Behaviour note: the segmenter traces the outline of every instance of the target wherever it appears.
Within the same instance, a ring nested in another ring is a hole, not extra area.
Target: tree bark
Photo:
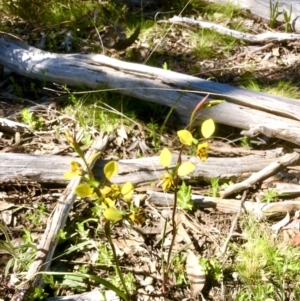
[[[275,96],[234,87],[229,85],[212,82],[175,72],[138,64],[129,63],[97,54],[84,55],[80,54],[55,54],[37,49],[19,41],[9,40],[1,38],[0,43],[0,64],[23,76],[64,85],[84,85],[91,88],[98,89],[105,86],[127,95],[165,105],[171,107],[175,105],[175,108],[182,118],[188,119],[191,113],[203,95],[211,94],[211,99],[225,99],[226,102],[201,111],[195,121],[195,126],[210,117],[217,123],[233,126],[244,130],[241,134],[254,135],[262,134],[271,137],[276,137],[300,145],[300,104],[298,100]]]
[[[56,184],[65,185],[69,182],[63,178],[63,174],[70,169],[69,163],[77,158],[72,157],[49,155],[36,155],[8,153],[0,153],[0,184],[4,184],[8,181],[13,182],[31,181],[46,184]],[[191,176],[192,180],[204,180],[208,181],[212,178],[217,178],[224,181],[227,180],[240,181],[245,179],[250,176],[253,172],[257,172],[272,163],[277,161],[282,155],[282,149],[266,151],[262,154],[254,154],[242,157],[230,158],[232,157],[222,158],[209,157],[207,161],[203,162],[198,158],[186,156],[182,156],[182,161],[192,161],[196,166],[195,170]],[[118,174],[112,178],[112,182],[119,184],[129,181],[135,184],[143,184],[159,180],[165,171],[159,161],[159,157],[143,158],[118,161],[119,170]],[[95,165],[94,171],[96,178],[104,180],[103,167],[109,161],[105,160],[99,160]],[[177,159],[174,154],[170,169],[176,165]]]

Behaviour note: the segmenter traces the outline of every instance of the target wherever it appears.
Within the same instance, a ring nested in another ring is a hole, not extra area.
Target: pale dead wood
[[[97,88],[105,86],[121,93],[141,99],[158,103],[171,107],[179,100],[175,109],[183,119],[187,119],[197,104],[204,94],[210,93],[212,98],[227,99],[224,103],[201,111],[196,120],[195,125],[208,118],[212,118],[216,123],[225,124],[245,130],[249,135],[264,134],[270,137],[276,137],[300,145],[300,108],[298,100],[269,95],[261,92],[256,92],[208,81],[198,78],[170,71],[138,64],[128,63],[101,55],[95,54],[86,55],[78,54],[55,54],[40,50],[23,43],[1,38],[0,43],[0,63],[17,73],[32,78],[54,82],[58,84],[77,85],[84,85],[91,88]]]
[[[250,176],[249,178],[242,182],[231,185],[225,189],[221,191],[220,190],[220,195],[222,198],[226,197],[235,192],[236,192],[249,188],[256,183],[263,180],[272,175],[276,173],[281,169],[289,165],[293,165],[299,163],[300,155],[299,153],[295,152],[293,153],[284,155],[274,162],[264,168],[258,172]]]
[[[16,132],[20,132],[21,133],[25,131],[29,132],[30,131],[29,126],[26,125],[22,123],[17,122],[4,118],[0,118],[0,131],[12,133]]]
[[[63,178],[63,174],[70,169],[69,165],[72,160],[76,160],[76,158],[68,156],[42,155],[7,153],[0,153],[0,183],[4,183],[8,181],[14,182],[31,181],[48,184],[51,183],[65,185],[69,182]],[[203,162],[198,158],[187,156],[182,157],[183,161],[191,160],[196,166],[195,172],[191,175],[191,179],[196,179],[210,181],[211,178],[217,178],[221,180],[227,180],[240,181],[249,177],[252,173],[260,170],[276,160],[282,153],[282,148],[270,151],[266,151],[260,154],[233,158],[219,158],[209,157],[207,161]],[[165,170],[160,164],[158,155],[153,157],[124,160],[118,160],[119,173],[112,178],[112,182],[119,184],[130,181],[134,184],[145,184],[160,179]],[[94,174],[99,179],[104,179],[103,167],[109,160],[99,160],[94,167]],[[176,156],[175,154],[171,164],[171,168],[176,165]]]
[[[43,285],[41,275],[36,275],[37,272],[48,270],[51,263],[56,246],[58,241],[57,236],[64,227],[69,213],[72,207],[76,197],[75,190],[81,181],[81,177],[75,177],[70,182],[61,196],[56,206],[48,220],[46,229],[41,239],[38,247],[38,251],[35,256],[35,260],[29,268],[26,275],[26,279],[29,281],[21,288],[28,289],[30,286],[31,281],[35,287],[42,287]],[[96,153],[102,150],[106,145],[108,139],[103,139],[100,135],[95,141],[91,148],[88,152],[85,157],[87,161]],[[89,164],[93,168],[96,158]],[[22,296],[26,299],[26,293]]]
[[[280,42],[290,40],[288,41],[299,40],[300,38],[300,34],[292,33],[288,33],[268,32],[260,34],[255,35],[241,32],[235,30],[229,29],[221,25],[210,22],[192,19],[187,17],[181,17],[175,16],[171,18],[170,17],[169,22],[179,24],[185,23],[195,25],[201,28],[205,28],[220,33],[220,34],[229,36],[250,43],[264,43],[269,42],[276,41]]]
[[[46,300],[49,301],[102,301],[106,300],[113,301],[120,301],[120,298],[111,292],[105,292],[105,296],[98,290],[100,289],[95,289],[95,290],[81,294],[74,295],[70,296],[56,297],[47,298]]]
[[[300,209],[300,201],[290,201],[266,203],[251,202],[246,200],[243,204],[243,209],[248,213],[252,213],[259,218],[270,217],[268,218],[276,217],[279,215],[285,214],[288,212],[294,212]],[[212,197],[197,195],[192,194],[192,198],[197,208],[213,208],[218,210],[224,213],[237,213],[240,209],[241,200],[235,199],[223,199],[219,197]],[[157,206],[172,207],[174,203],[174,194],[169,193],[157,192],[148,190],[147,193],[149,202]]]

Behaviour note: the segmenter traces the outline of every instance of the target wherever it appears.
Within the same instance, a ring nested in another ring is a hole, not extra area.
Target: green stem
[[[130,300],[130,295],[127,287],[121,270],[120,267],[119,259],[118,258],[116,252],[111,236],[110,221],[107,221],[105,224],[105,233],[112,250],[114,259],[116,264],[116,270],[119,277],[123,286],[124,290],[125,290],[126,298],[125,300],[128,301]]]
[[[179,181],[179,178],[177,170],[174,172],[177,174],[176,175],[174,179],[174,184],[175,188],[174,193],[174,202],[172,214],[172,238],[170,246],[168,252],[167,263],[167,267],[163,277],[164,281],[164,286],[166,285],[168,278],[168,273],[170,269],[172,252],[174,246],[177,233],[177,227],[175,217],[176,219],[177,203],[177,197]],[[180,166],[181,162],[182,153],[184,149],[184,145],[182,145],[178,156],[177,165],[177,169]]]

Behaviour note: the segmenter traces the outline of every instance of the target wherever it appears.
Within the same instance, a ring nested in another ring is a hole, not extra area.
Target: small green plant
[[[7,262],[5,268],[4,275],[6,278],[10,271],[18,275],[19,275],[23,272],[26,272],[33,261],[37,249],[32,239],[29,231],[24,228],[24,232],[23,243],[18,246],[14,246],[11,240],[8,232],[5,226],[0,223],[0,231],[5,235],[5,240],[0,240],[0,249],[8,253],[11,257]]]
[[[221,187],[223,189],[227,188],[228,187],[233,184],[234,184],[234,182],[230,180],[231,181],[222,184]]]
[[[178,253],[173,257],[172,262],[172,274],[175,275],[177,285],[182,285],[183,283],[187,283],[186,274],[186,269],[185,264],[186,258],[184,254],[182,253]]]
[[[48,297],[48,293],[46,293],[44,289],[40,288],[34,288],[34,291],[30,293],[28,297],[29,301],[44,300]]]
[[[214,197],[218,197],[219,195],[220,189],[219,180],[217,178],[214,178],[210,179],[210,184],[211,184],[209,188],[209,190],[206,194],[209,196]]]
[[[109,250],[105,244],[100,244],[98,248],[99,254],[97,263],[100,265],[112,266],[113,264],[113,254],[111,250]]]
[[[251,77],[246,76],[241,79],[241,86],[247,89],[254,91],[261,91],[261,88],[259,84],[255,79]]]
[[[51,289],[56,290],[60,287],[59,283],[55,280],[53,275],[45,274],[42,275],[42,276],[44,283],[49,285]]]
[[[291,23],[292,7],[292,3],[290,6],[290,10],[288,14],[284,9],[283,12],[284,21],[285,31],[286,33],[291,31],[292,27],[291,29]]]
[[[181,209],[191,211],[193,208],[194,204],[192,200],[192,187],[189,185],[187,186],[184,181],[183,181],[181,185],[179,185],[178,196],[178,204]]]
[[[9,78],[13,85],[14,92],[17,96],[22,97],[23,97],[23,92],[21,86],[15,81],[14,77],[10,76],[12,77],[9,77]]]
[[[284,97],[295,98],[299,98],[300,94],[300,91],[298,83],[294,83],[290,81],[281,80],[275,84],[270,86],[270,85],[263,89],[262,90],[262,91],[267,93]]]
[[[158,124],[151,121],[151,122],[147,124],[148,128],[150,132],[149,137],[152,138],[153,143],[154,147],[154,149],[158,149],[160,145],[160,136],[158,132],[159,132],[159,128]]]
[[[199,261],[199,263],[203,270],[210,279],[214,281],[220,282],[223,278],[223,272],[222,265],[219,261],[215,259],[211,259],[201,258]]]
[[[270,19],[269,24],[270,28],[274,28],[277,22],[277,19],[280,14],[279,11],[278,7],[279,5],[277,0],[274,4],[273,4],[272,0],[269,1],[270,5]]]
[[[300,279],[298,271],[300,267],[300,253],[297,248],[289,246],[284,242],[280,242],[273,234],[269,228],[269,226],[251,215],[245,215],[241,221],[241,226],[247,241],[242,245],[232,245],[233,249],[237,252],[236,256],[236,260],[233,267],[237,273],[241,285],[240,290],[235,300],[289,300],[295,286],[299,283]]]
[[[43,128],[44,122],[42,117],[36,117],[36,115],[28,109],[26,108],[21,111],[21,118],[24,123],[28,125],[33,130],[40,130]]]
[[[276,191],[273,189],[268,189],[266,193],[264,195],[263,200],[262,198],[261,202],[265,202],[269,203],[270,202],[274,202],[276,199],[278,195]]]
[[[132,273],[130,272],[129,272],[124,275],[124,280],[128,289],[129,292],[133,293],[136,289],[135,279]],[[120,281],[119,277],[116,276],[118,275],[110,275],[109,277],[111,281],[111,283],[117,287],[122,287],[122,283]]]
[[[241,138],[241,146],[247,149],[252,149],[250,138],[246,136],[245,136]]]
[[[296,82],[281,80],[280,81],[275,83],[276,84],[271,84],[267,82],[259,82],[256,80],[250,77],[244,77],[241,81],[241,86],[254,91],[259,91],[267,93],[284,97],[292,98],[296,98],[296,99],[300,97],[300,93],[299,84]]]
[[[43,204],[39,204],[37,208],[31,213],[26,216],[26,218],[27,220],[32,222],[35,226],[40,226],[44,224],[45,217],[46,213],[46,208],[44,204],[42,203]]]

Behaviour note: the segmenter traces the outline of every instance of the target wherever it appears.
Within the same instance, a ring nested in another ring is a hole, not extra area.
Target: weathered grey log
[[[266,217],[271,218],[279,216],[288,212],[294,212],[300,209],[300,201],[287,201],[270,203],[260,202],[253,202],[246,200],[243,205],[243,208],[246,212],[255,214],[258,218],[262,218]],[[224,213],[237,213],[240,207],[240,200],[234,199],[223,199],[219,197],[211,197],[199,195],[192,195],[192,200],[194,201],[196,208],[214,208]],[[165,193],[153,191],[147,191],[148,201],[158,206],[168,206],[172,207],[174,203],[174,195],[169,193]]]
[[[70,167],[69,163],[77,158],[67,156],[41,155],[6,153],[0,153],[0,184],[6,181],[20,181],[24,180],[35,181],[41,183],[53,183],[65,185],[69,182],[63,178],[64,172],[69,171]],[[202,162],[199,158],[183,156],[183,161],[190,160],[195,163],[196,168],[192,175],[192,179],[206,180],[208,181],[212,178],[217,178],[221,180],[243,180],[253,173],[259,171],[271,163],[276,161],[281,153],[282,149],[278,149],[274,151],[266,151],[264,155],[252,155],[234,158],[216,158],[210,157],[206,162]],[[137,184],[147,183],[158,180],[165,171],[159,162],[159,157],[151,157],[138,159],[122,160],[118,160],[119,169],[119,173],[112,178],[112,182],[119,183],[124,183],[125,180]],[[95,176],[100,179],[104,179],[103,168],[108,161],[106,160],[99,160],[96,164],[94,170]],[[176,165],[176,155],[174,154],[171,167]]]
[[[300,145],[300,104],[298,100],[275,96],[208,81],[198,78],[170,71],[138,64],[128,63],[101,55],[95,54],[88,55],[76,54],[56,54],[43,51],[27,45],[19,41],[8,40],[1,38],[0,43],[0,64],[22,75],[41,80],[70,85],[84,85],[92,88],[109,87],[121,93],[172,107],[179,98],[176,106],[177,112],[184,118],[188,118],[196,105],[202,97],[201,95],[209,93],[216,99],[226,99],[226,102],[204,110],[197,117],[197,123],[207,118],[213,118],[216,123],[225,124],[242,129],[249,135],[263,134],[270,137],[276,137]]]

